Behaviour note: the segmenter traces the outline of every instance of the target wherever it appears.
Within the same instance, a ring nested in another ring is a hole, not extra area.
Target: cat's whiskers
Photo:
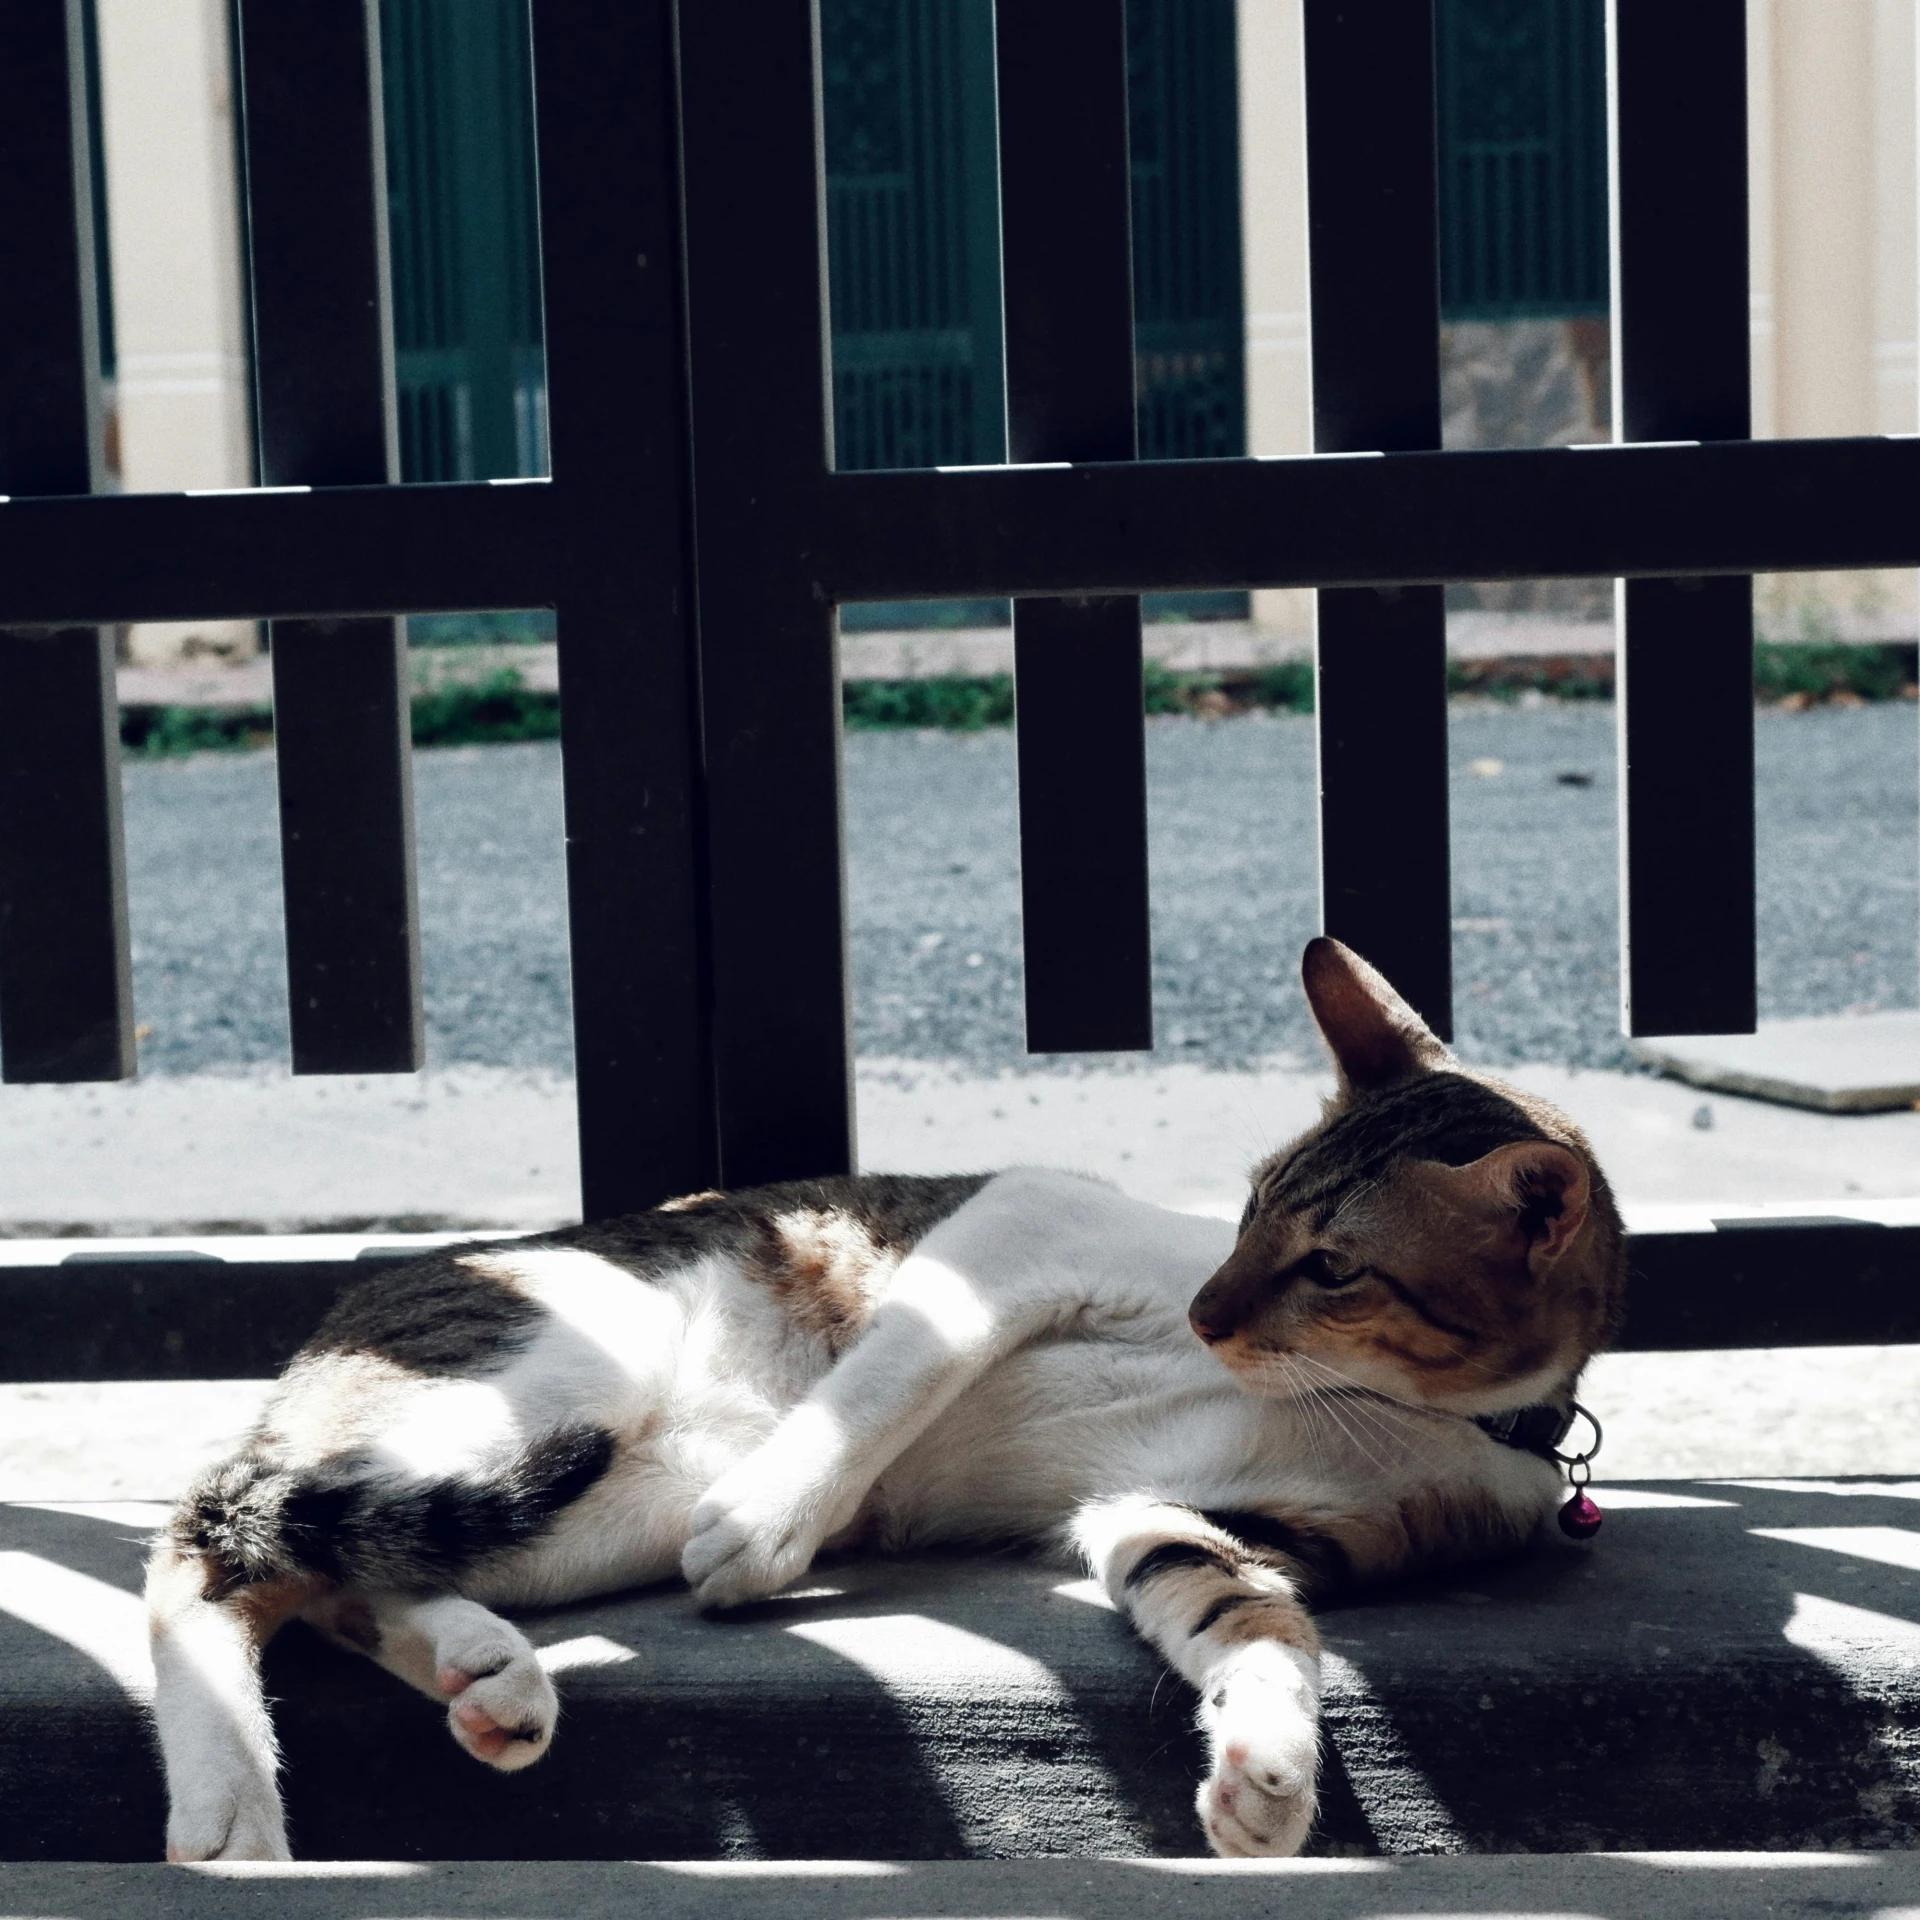
[[[1305,1372],[1297,1363],[1294,1356],[1282,1353],[1275,1356],[1277,1361],[1285,1370],[1287,1379],[1294,1390],[1289,1397],[1300,1413],[1300,1429],[1312,1462],[1317,1470],[1327,1462],[1321,1443],[1324,1412],[1317,1404],[1319,1396]]]
[[[1321,1391],[1311,1391],[1309,1396],[1341,1435],[1377,1469],[1385,1470],[1388,1463],[1368,1442],[1367,1434],[1355,1423],[1346,1417],[1347,1409],[1339,1403],[1347,1398],[1345,1394],[1334,1394]]]
[[[1401,1445],[1433,1410],[1410,1405],[1363,1383],[1311,1355],[1298,1354],[1303,1379],[1311,1377],[1304,1372],[1309,1366],[1325,1376],[1331,1387],[1341,1393],[1346,1409],[1357,1421],[1366,1423],[1384,1444]]]

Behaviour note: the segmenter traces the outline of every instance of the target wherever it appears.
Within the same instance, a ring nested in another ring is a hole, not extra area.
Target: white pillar
[[[1786,437],[1843,436],[1915,430],[1915,50],[1912,0],[1749,0],[1754,418],[1755,434]],[[1768,576],[1756,595],[1763,631],[1781,639],[1912,635],[1915,621],[1913,575],[1903,572]]]
[[[1920,401],[1916,392],[1916,274],[1920,269],[1916,248],[1916,38],[1913,0],[1874,0],[1873,37],[1874,210],[1876,431],[1913,434],[1920,425]]]
[[[97,0],[108,214],[116,342],[119,470],[128,492],[161,492],[249,485],[252,471],[243,324],[232,73],[225,0]],[[135,627],[130,640],[134,659],[157,661],[189,653],[251,653],[256,641],[251,622],[197,622]]]
[[[1236,0],[1248,452],[1257,455],[1304,454],[1313,451],[1308,308],[1303,34],[1301,0]],[[1252,597],[1255,624],[1288,641],[1306,642],[1313,633],[1313,594],[1307,590],[1258,590]]]

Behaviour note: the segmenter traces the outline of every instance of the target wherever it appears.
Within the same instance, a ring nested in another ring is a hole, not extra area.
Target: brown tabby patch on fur
[[[1229,1596],[1230,1604],[1215,1603],[1215,1607],[1193,1631],[1207,1633],[1217,1645],[1240,1645],[1272,1640],[1313,1655],[1320,1650],[1320,1638],[1298,1600],[1286,1595],[1248,1595]]]
[[[864,1324],[879,1284],[897,1265],[901,1253],[881,1246],[866,1223],[847,1213],[805,1208],[774,1216],[764,1224],[763,1247],[747,1262],[747,1270],[772,1292],[797,1330],[821,1339],[836,1353],[845,1347]]]
[[[370,1275],[346,1289],[302,1353],[368,1355],[421,1375],[462,1375],[507,1361],[532,1337],[541,1311],[514,1278],[515,1257],[553,1247],[593,1254],[648,1280],[707,1256],[731,1256],[766,1282],[793,1314],[795,1326],[830,1341],[846,1339],[863,1324],[869,1292],[857,1283],[862,1267],[890,1269],[934,1226],[975,1195],[991,1175],[967,1176],[851,1176],[678,1196],[645,1213],[527,1238],[451,1246]]]

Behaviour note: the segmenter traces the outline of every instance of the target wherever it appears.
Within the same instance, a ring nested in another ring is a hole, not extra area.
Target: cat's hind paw
[[[502,1649],[500,1663],[490,1671],[475,1672],[466,1666],[445,1664],[436,1672],[436,1685],[449,1697],[448,1724],[455,1741],[473,1757],[500,1771],[515,1771],[534,1763],[548,1751],[557,1722],[558,1702],[551,1681],[539,1665],[530,1646],[514,1650]]]
[[[175,1864],[214,1861],[287,1861],[291,1859],[282,1812],[277,1795],[270,1784],[250,1782],[224,1792],[176,1797],[170,1809],[166,1833],[166,1860]]]
[[[1213,1764],[1199,1791],[1196,1809],[1213,1850],[1227,1857],[1291,1857],[1304,1845],[1317,1811],[1318,1740],[1317,1693],[1288,1649],[1251,1648],[1223,1674],[1214,1677],[1203,1700],[1201,1717]]]

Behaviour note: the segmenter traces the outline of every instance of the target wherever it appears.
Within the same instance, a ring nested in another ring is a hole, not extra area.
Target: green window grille
[[[526,476],[548,471],[532,129],[530,41],[525,0],[380,0],[396,359],[403,477],[409,480],[464,480]]]
[[[1609,296],[1604,0],[1439,0],[1436,12],[1443,314],[1452,320],[1605,314]]]
[[[992,0],[824,0],[821,8],[836,463],[843,468],[971,464],[1005,458],[995,146]],[[1239,454],[1246,449],[1234,0],[1131,0],[1128,8],[1138,414],[1141,455],[1153,459]],[[847,625],[941,624],[1005,616],[994,603],[847,609]],[[1213,593],[1156,599],[1150,617],[1243,613],[1246,595]]]
[[[828,0],[821,10],[836,458],[842,468],[869,468],[988,463],[1005,458],[1000,345],[993,85],[993,0]]]
[[[1245,453],[1244,326],[1239,197],[1237,73],[1233,0],[1128,0],[1129,88],[1138,423],[1141,454],[1148,458],[1229,457]]]

